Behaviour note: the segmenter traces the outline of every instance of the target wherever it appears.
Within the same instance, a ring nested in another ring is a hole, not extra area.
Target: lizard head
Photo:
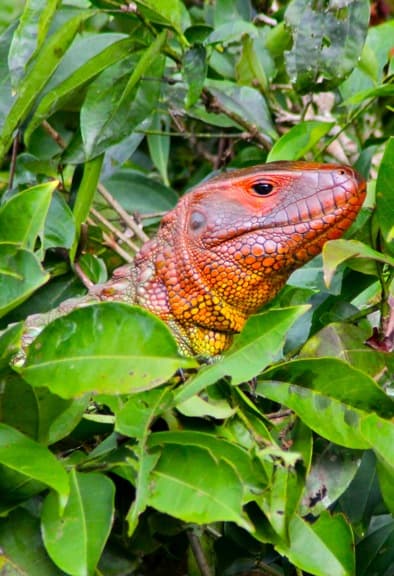
[[[225,173],[200,184],[182,198],[175,209],[164,217],[159,234],[159,251],[157,271],[165,290],[170,317],[183,325],[229,334],[240,330],[248,316],[274,297],[293,271],[318,254],[327,240],[340,237],[353,222],[365,198],[365,182],[352,167],[336,165],[300,162],[275,162]]]

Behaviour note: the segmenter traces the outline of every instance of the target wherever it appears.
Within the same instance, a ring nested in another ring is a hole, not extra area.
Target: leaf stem
[[[190,528],[187,532],[187,536],[189,541],[190,546],[194,556],[200,572],[201,576],[213,576],[213,573],[210,567],[206,558],[199,539],[194,530]]]

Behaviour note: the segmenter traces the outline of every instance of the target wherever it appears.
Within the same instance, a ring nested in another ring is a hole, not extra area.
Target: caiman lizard
[[[365,198],[365,182],[352,167],[342,165],[283,161],[230,171],[203,182],[181,198],[176,207],[164,216],[157,234],[141,248],[133,263],[117,268],[109,282],[94,287],[85,298],[65,301],[53,315],[34,315],[26,323],[34,328],[40,316],[46,316],[45,322],[76,307],[99,301],[119,301],[142,306],[163,320],[172,330],[182,353],[212,356],[219,354],[229,347],[234,334],[241,331],[248,317],[274,297],[283,286],[292,272],[320,253],[325,241],[341,237],[354,220]]]

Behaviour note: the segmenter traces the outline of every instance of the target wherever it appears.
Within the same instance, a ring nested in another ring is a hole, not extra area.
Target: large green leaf
[[[242,513],[243,489],[242,484],[234,468],[224,460],[218,460],[210,455],[207,450],[194,446],[186,446],[166,444],[161,449],[160,458],[151,475],[149,487],[150,492],[148,504],[160,511],[185,521],[203,524],[218,521],[232,521],[245,528],[250,530],[251,526],[246,518]]]
[[[90,17],[94,12],[84,10],[75,15],[66,22],[55,32],[51,36],[43,46],[28,73],[20,83],[11,109],[2,128],[0,135],[0,162],[8,150],[11,144],[14,132],[25,119],[30,111],[37,96],[58,66],[61,59],[77,33],[82,22]]]
[[[343,4],[338,4],[335,0],[311,2],[310,0],[292,0],[286,11],[285,18],[287,25],[291,30],[293,44],[291,50],[286,53],[286,64],[290,80],[301,93],[329,90],[339,85],[352,71],[360,56],[367,32],[369,20],[369,0],[351,0]]]
[[[381,451],[386,451],[387,459],[393,448],[386,439],[383,448],[378,428],[390,427],[389,421],[377,416],[374,411],[386,417],[392,416],[394,403],[376,384],[373,379],[366,374],[342,361],[334,358],[317,358],[315,359],[295,360],[267,370],[263,376],[264,380],[258,384],[256,392],[287,406],[296,412],[305,423],[320,435],[338,444],[352,448],[366,448],[373,447],[375,442],[379,444]],[[373,430],[371,417],[376,426]]]
[[[78,397],[87,392],[112,394],[129,393],[153,388],[165,382],[180,367],[196,366],[196,362],[192,359],[181,358],[177,351],[177,346],[167,326],[150,313],[140,308],[118,303],[102,303],[78,309],[46,326],[29,348],[25,365],[21,370],[23,377],[34,386],[46,386],[53,392],[64,398]]]
[[[198,393],[206,387],[214,383],[224,376],[231,376],[234,385],[247,381],[254,377],[269,364],[277,358],[283,346],[287,330],[308,308],[304,306],[290,308],[276,309],[251,317],[240,335],[235,338],[232,346],[221,358],[211,365],[201,369],[197,375],[184,384],[175,397],[176,403],[181,403]]]
[[[3,390],[0,396],[0,410],[3,422],[19,430],[42,444],[50,445],[66,437],[76,427],[88,405],[89,400],[87,396],[74,400],[66,400],[52,393],[46,388],[35,388],[31,386],[18,375],[13,372],[3,378],[2,386]]]
[[[36,480],[52,488],[56,491],[60,499],[61,504],[63,507],[68,497],[69,487],[68,478],[64,468],[57,458],[46,448],[32,440],[15,429],[5,424],[0,423],[0,463],[5,466],[24,475],[29,479]]]
[[[11,244],[0,244],[0,278],[1,282],[0,301],[0,317],[4,315],[27,299],[34,291],[44,284],[49,279],[49,275],[43,271],[38,260],[34,254],[15,245]]]
[[[46,552],[41,538],[40,521],[35,515],[24,508],[20,507],[13,511],[5,518],[0,518],[0,565],[1,573],[5,576],[23,576],[28,574],[30,576],[64,576],[64,573],[53,564],[49,558]]]
[[[279,160],[297,160],[301,158],[317,144],[330,130],[335,123],[329,122],[314,121],[312,120],[303,122],[294,126],[276,142],[270,151],[267,157],[267,162]]]
[[[277,550],[288,557],[292,563],[308,573],[318,576],[354,576],[355,572],[354,544],[352,530],[342,515],[331,516],[328,512],[324,512],[314,524],[309,523],[298,516],[294,517],[290,524],[289,532],[290,536],[290,544],[287,546],[282,543],[276,545]]]
[[[387,243],[388,250],[394,255],[393,241],[394,239],[394,220],[393,216],[394,194],[393,190],[394,170],[394,137],[391,137],[387,143],[382,161],[380,167],[376,184],[376,209],[380,227],[383,235]]]
[[[64,511],[60,514],[56,494],[50,493],[45,500],[42,513],[42,530],[45,547],[52,560],[63,570],[68,574],[75,576],[86,576],[94,573],[112,525],[114,509],[114,497],[115,489],[111,480],[102,474],[94,473],[85,474],[76,472],[73,470],[70,475],[70,495]]]
[[[58,5],[58,0],[27,0],[17,28],[14,34],[8,57],[8,63],[14,89],[16,89],[24,75],[31,60],[41,47],[44,41]]]
[[[135,43],[131,38],[122,34],[109,33],[105,34],[90,35],[80,38],[76,38],[43,91],[43,95],[27,127],[24,137],[28,144],[31,135],[41,122],[53,114],[56,110],[60,109],[69,98],[86,83],[108,67],[129,55],[133,48]]]
[[[163,31],[152,43],[150,47],[135,57],[140,59],[133,58],[132,73],[130,74],[131,61],[125,60],[107,69],[91,84],[81,111],[81,131],[87,158],[91,158],[101,153],[109,146],[118,142],[131,133],[150,113],[156,104],[161,89],[160,80],[163,72],[164,58],[160,53],[166,39],[166,35]]]
[[[13,196],[0,208],[0,243],[13,243],[28,250],[33,250],[38,236],[43,236],[43,230],[53,193],[59,183],[58,180],[37,185]]]
[[[326,242],[323,249],[324,277],[326,284],[330,285],[332,279],[338,265],[350,259],[364,259],[381,262],[394,267],[394,259],[388,255],[378,252],[369,246],[357,240],[351,240],[339,239]],[[376,267],[366,269],[373,274],[377,274]],[[357,264],[354,261],[353,267]]]

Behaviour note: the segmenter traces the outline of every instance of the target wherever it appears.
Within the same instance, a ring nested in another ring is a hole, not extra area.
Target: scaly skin
[[[345,166],[299,162],[276,162],[230,172],[202,183],[181,199],[176,207],[164,217],[156,237],[144,245],[132,264],[119,268],[110,282],[93,290],[90,296],[102,300],[119,300],[138,304],[154,313],[170,326],[183,353],[210,356],[219,354],[231,345],[233,335],[241,330],[248,317],[276,295],[292,272],[318,254],[327,240],[339,238],[354,220],[365,198],[365,183],[353,169]]]

